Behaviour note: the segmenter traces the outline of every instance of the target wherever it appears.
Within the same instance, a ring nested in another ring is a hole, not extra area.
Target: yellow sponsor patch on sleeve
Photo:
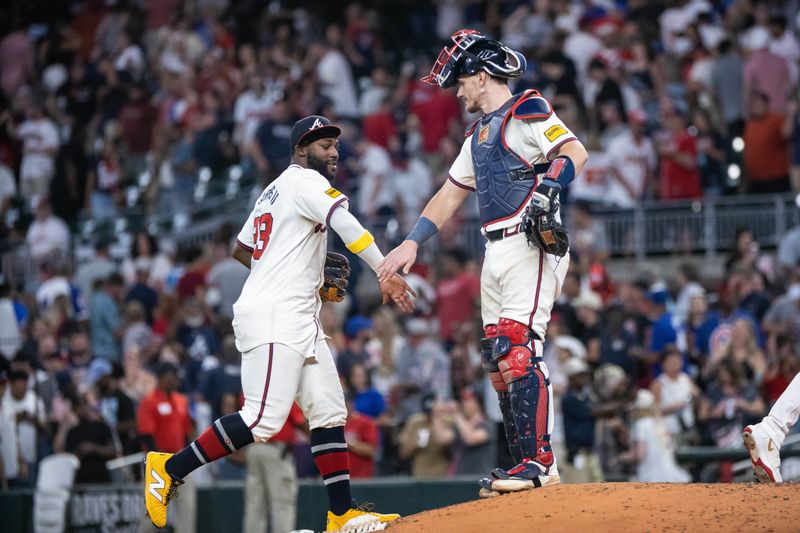
[[[550,142],[554,142],[559,137],[568,133],[564,127],[560,125],[554,125],[549,128],[545,131],[545,135]]]
[[[336,189],[332,187],[325,191],[326,192],[324,193],[333,198],[336,198],[342,195],[342,193]]]

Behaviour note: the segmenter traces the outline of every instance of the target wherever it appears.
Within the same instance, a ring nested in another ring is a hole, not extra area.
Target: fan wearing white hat
[[[662,482],[685,483],[691,481],[691,476],[675,462],[672,439],[656,407],[655,396],[649,390],[641,389],[637,393],[634,403],[633,446],[633,454],[637,464],[635,480],[641,482]]]

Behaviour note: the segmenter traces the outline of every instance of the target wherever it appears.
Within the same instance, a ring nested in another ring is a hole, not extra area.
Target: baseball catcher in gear
[[[551,185],[550,180],[543,180],[535,190],[530,203],[525,209],[523,221],[523,226],[529,243],[546,253],[562,257],[567,254],[569,247],[568,233],[562,223],[557,220],[556,215],[559,205],[558,195],[561,187]]]
[[[323,301],[341,302],[344,299],[348,285],[348,279],[351,271],[349,260],[344,255],[334,252],[327,252],[324,270],[324,283],[319,292]]]

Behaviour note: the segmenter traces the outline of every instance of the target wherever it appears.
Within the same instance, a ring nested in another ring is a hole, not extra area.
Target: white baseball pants
[[[289,414],[292,404],[296,400],[307,419],[311,429],[344,426],[347,416],[344,396],[332,355],[324,339],[316,345],[315,358],[306,358],[292,348],[282,344],[272,343],[259,346],[242,354],[242,384],[245,402],[239,414],[251,430],[256,442],[266,442],[282,428]]]

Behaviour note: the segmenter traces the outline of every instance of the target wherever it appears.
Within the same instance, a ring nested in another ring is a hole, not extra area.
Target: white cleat
[[[749,453],[753,467],[754,473],[758,481],[765,483],[778,483],[782,482],[780,470],[780,457],[779,452],[780,446],[774,442],[760,424],[748,426],[743,430],[743,443]]]

